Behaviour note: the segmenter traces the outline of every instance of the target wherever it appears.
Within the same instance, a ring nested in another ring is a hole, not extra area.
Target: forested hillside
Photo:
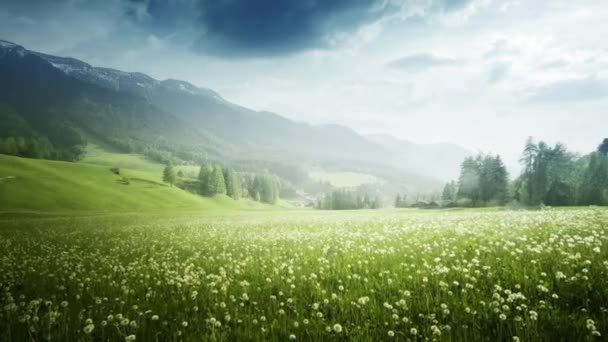
[[[328,164],[343,171],[357,171],[361,170],[383,178],[386,171],[402,174],[406,187],[424,189],[417,184],[431,184],[435,189],[441,185],[432,176],[422,175],[413,163],[403,163],[406,153],[412,158],[429,154],[423,149],[392,150],[369,140],[346,127],[335,125],[314,126],[289,120],[274,113],[253,111],[229,102],[211,90],[197,87],[187,82],[176,80],[158,81],[144,74],[95,67],[78,60],[33,52],[13,43],[0,41],[0,115],[4,119],[0,126],[0,153],[30,157],[74,161],[83,157],[88,136],[127,153],[138,153],[163,164],[170,160],[177,164],[190,163],[198,165],[207,161],[231,164],[238,169],[251,170],[252,163],[260,164],[278,174],[287,169],[295,172],[281,177],[287,180],[307,171],[311,166]]]

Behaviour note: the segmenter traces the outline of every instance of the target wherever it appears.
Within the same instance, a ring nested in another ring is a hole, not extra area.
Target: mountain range
[[[28,50],[17,44],[0,40],[0,113],[5,124],[0,124],[0,137],[35,134],[58,146],[68,146],[79,142],[67,141],[68,132],[77,131],[127,149],[140,149],[151,146],[157,151],[169,153],[185,161],[198,161],[203,158],[226,161],[261,160],[301,165],[324,164],[345,170],[361,170],[382,176],[389,170],[391,174],[402,173],[408,180],[425,179],[427,184],[432,184],[434,180],[447,180],[457,176],[460,161],[471,152],[454,144],[436,144],[420,145],[383,135],[363,136],[348,127],[337,125],[312,125],[291,120],[271,112],[252,110],[228,101],[215,91],[199,87],[185,81],[169,79],[160,81],[142,73],[95,67],[74,58],[60,57]]]

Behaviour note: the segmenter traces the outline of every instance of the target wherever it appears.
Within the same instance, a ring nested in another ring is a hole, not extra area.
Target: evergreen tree
[[[443,190],[442,195],[442,200],[447,201],[455,201],[457,193],[457,184],[453,181],[449,181],[451,182],[446,183]]]
[[[402,199],[399,193],[398,193],[395,199],[395,200],[394,204],[395,208],[401,208],[402,206]]]
[[[504,164],[499,156],[485,155],[480,155],[474,158],[470,156],[464,160],[461,166],[461,172],[458,183],[449,183],[444,187],[443,196],[444,200],[454,199],[456,193],[458,198],[465,198],[470,200],[473,206],[492,204],[504,204],[508,196],[508,174]]]
[[[169,183],[171,187],[172,186],[174,185],[176,180],[176,176],[174,168],[172,161],[168,161],[165,168],[163,172],[163,181]]]
[[[604,155],[608,155],[608,138],[605,138],[602,143],[598,146],[598,152],[599,152]]]
[[[18,155],[19,152],[16,139],[13,137],[8,137],[6,140],[5,145],[5,149],[4,153],[10,155]]]
[[[478,203],[480,193],[479,184],[480,172],[479,168],[480,156],[476,159],[472,157],[466,157],[461,166],[461,171],[458,182],[458,197],[470,199],[473,204],[474,205]]]
[[[206,164],[201,165],[198,177],[199,183],[200,184],[199,191],[201,195],[208,196],[212,196],[211,189],[211,177],[213,173],[213,169],[210,165],[205,163]]]
[[[520,161],[524,164],[524,169],[519,181],[518,197],[526,204],[531,205],[539,205],[543,203],[553,205],[558,205],[565,202],[574,203],[575,173],[576,170],[574,160],[574,155],[568,152],[564,145],[558,144],[552,147],[541,141],[536,145],[531,138],[527,141],[523,156]],[[570,193],[568,202],[564,199],[565,193]]]
[[[224,175],[226,186],[226,194],[230,197],[236,200],[240,198],[242,192],[239,178],[237,176],[234,170],[230,168],[224,168]]]
[[[213,168],[213,172],[210,178],[209,188],[209,192],[211,196],[218,194],[226,194],[226,186],[223,171],[221,165],[215,165]]]
[[[605,155],[598,151],[591,154],[588,165],[584,173],[584,174],[581,186],[580,204],[587,205],[601,205],[608,204],[608,198],[606,198],[606,189],[608,189],[608,156]]]

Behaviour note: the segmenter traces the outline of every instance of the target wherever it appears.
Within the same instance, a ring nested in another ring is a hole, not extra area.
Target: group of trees
[[[407,197],[405,194],[402,196],[398,193],[395,199],[395,203],[394,204],[395,208],[406,208],[407,206]]]
[[[461,170],[458,181],[451,181],[446,183],[441,194],[441,198],[444,206],[472,206],[505,205],[509,200],[509,176],[505,165],[499,155],[484,154],[480,154],[474,157],[468,157],[461,163]]]
[[[522,174],[514,183],[514,197],[522,203],[535,206],[542,204],[558,206],[577,205],[608,205],[608,139],[604,139],[595,151],[586,156],[580,157],[568,151],[562,143],[551,146],[541,141],[536,143],[530,138],[526,144],[521,161],[524,167]]]
[[[442,197],[444,204],[451,205],[472,206],[503,205],[510,201],[515,201],[523,205],[530,206],[548,205],[557,206],[580,205],[608,205],[608,138],[603,141],[594,152],[581,157],[567,150],[564,144],[558,143],[552,146],[542,141],[537,143],[530,137],[526,143],[521,159],[523,171],[513,182],[509,182],[507,171],[499,156],[485,155],[467,158],[463,161],[458,182],[453,181],[446,184],[443,190]]]
[[[242,194],[242,189],[240,181],[235,171],[231,168],[218,165],[203,164],[200,169],[198,177],[199,185],[199,193],[204,196],[213,196],[217,194],[224,194],[236,200],[240,198]]]
[[[244,175],[242,180],[233,168],[221,166],[217,164],[213,165],[206,163],[200,167],[198,176],[196,180],[181,180],[180,186],[203,196],[212,196],[220,194],[226,195],[236,200],[242,197],[249,197],[257,201],[272,204],[276,203],[279,197],[279,191],[278,184],[274,176],[267,174]],[[163,172],[163,180],[172,186],[176,184],[180,181],[179,172],[177,174],[172,162],[168,161]]]
[[[11,136],[4,138],[0,138],[0,154],[4,154],[29,158],[42,159],[49,159],[75,161],[81,158],[84,153],[84,145],[76,144],[60,149],[51,143],[47,137],[39,137],[35,135],[30,135],[28,136],[19,136],[15,137]]]
[[[272,204],[276,203],[279,197],[279,190],[277,182],[274,176],[267,174],[257,174],[245,178],[246,190],[246,194],[251,198],[257,201]]]
[[[48,139],[39,139],[32,136],[26,137],[21,136],[15,137],[0,138],[0,153],[3,154],[33,158],[50,158],[53,151],[52,146],[48,141]]]
[[[487,155],[479,155],[475,157],[467,157],[461,165],[461,172],[458,181],[458,188],[454,197],[454,183],[448,183],[444,189],[446,195],[448,200],[461,199],[466,199],[470,201],[472,206],[489,205],[487,204],[502,205],[506,203],[508,199],[508,188],[509,184],[508,173],[504,164],[499,156]]]
[[[376,197],[372,200],[368,194],[362,195],[356,193],[356,192],[344,189],[339,190],[335,190],[325,195],[323,199],[319,199],[316,205],[316,209],[335,210],[367,209],[377,209],[382,207],[382,203],[380,197]]]

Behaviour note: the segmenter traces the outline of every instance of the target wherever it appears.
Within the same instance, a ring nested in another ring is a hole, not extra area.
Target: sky
[[[526,138],[530,136],[552,143],[563,142],[572,150],[583,153],[593,150],[608,133],[608,0],[289,0],[3,0],[0,6],[0,38],[20,44],[29,49],[83,60],[93,65],[146,73],[158,79],[180,79],[217,91],[228,100],[253,109],[271,111],[298,121],[316,124],[333,123],[347,125],[362,134],[386,134],[417,143],[451,142],[481,152],[500,153],[511,168],[515,168]]]

